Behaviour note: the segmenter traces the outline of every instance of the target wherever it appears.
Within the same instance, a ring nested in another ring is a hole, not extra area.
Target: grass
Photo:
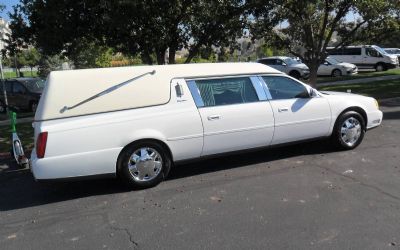
[[[360,94],[373,97],[377,99],[391,98],[396,97],[400,97],[400,79],[393,80],[387,80],[375,82],[368,83],[354,84],[342,85],[330,86],[320,87],[319,90],[333,91],[346,92],[349,88],[352,93]]]
[[[317,83],[331,82],[337,81],[348,80],[366,78],[375,77],[391,75],[400,75],[400,68],[395,68],[397,69],[393,69],[386,71],[379,72],[371,71],[366,71],[368,72],[362,71],[355,75],[346,76],[338,77],[319,77],[317,81]]]
[[[23,71],[24,77],[37,77],[37,71],[32,71],[32,75],[30,71],[25,71],[24,73]],[[14,71],[12,72],[4,72],[4,76],[6,79],[11,78],[15,78],[16,76],[16,72]]]
[[[17,124],[17,132],[20,139],[24,148],[25,153],[29,152],[33,149],[34,143],[34,138],[33,131],[34,133],[32,126],[30,122],[26,123]],[[9,152],[12,148],[11,136],[12,136],[11,130],[11,126],[9,125],[3,125],[5,126],[0,126],[0,152],[2,153]]]

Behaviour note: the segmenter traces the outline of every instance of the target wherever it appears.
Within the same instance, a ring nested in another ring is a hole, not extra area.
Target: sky
[[[9,20],[8,14],[7,13],[12,11],[12,6],[18,4],[19,2],[19,0],[0,0],[0,4],[5,5],[6,7],[6,8],[0,15],[2,17],[7,20]]]

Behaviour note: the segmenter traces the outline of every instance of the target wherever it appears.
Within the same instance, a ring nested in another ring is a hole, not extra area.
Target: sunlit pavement
[[[7,249],[244,249],[397,249],[400,245],[400,106],[395,103],[382,108],[385,112],[384,121],[381,127],[367,132],[364,142],[354,151],[334,151],[324,142],[315,142],[215,159],[177,167],[172,170],[170,178],[156,187],[148,190],[129,191],[114,180],[104,180],[51,184],[36,183],[27,169],[0,173],[0,249]]]

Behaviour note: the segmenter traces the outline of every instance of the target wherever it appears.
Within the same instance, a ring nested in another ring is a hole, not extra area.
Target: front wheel
[[[162,146],[157,143],[149,141],[150,142],[143,142],[132,144],[123,151],[118,161],[118,173],[125,183],[132,187],[141,188],[147,188],[155,186],[167,177],[169,171],[171,166],[171,160],[167,151]]]
[[[342,74],[341,70],[337,69],[335,69],[333,70],[331,75],[333,76],[331,77],[338,77],[342,76]]]
[[[335,146],[346,150],[355,148],[360,144],[363,139],[365,132],[365,122],[363,117],[358,113],[354,111],[348,111],[340,116],[337,121],[335,125],[334,130],[332,134],[332,140]]]

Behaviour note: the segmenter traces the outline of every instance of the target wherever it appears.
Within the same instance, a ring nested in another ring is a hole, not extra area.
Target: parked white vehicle
[[[308,67],[303,63],[302,62],[292,58],[283,56],[276,56],[272,57],[269,57],[258,59],[257,62],[268,66],[278,70],[287,74],[292,77],[296,78],[297,79],[308,79],[309,77],[310,71]]]
[[[331,136],[334,143],[345,149],[352,149],[360,144],[366,130],[381,124],[382,114],[375,99],[348,93],[320,92],[297,80],[265,65],[254,63],[220,63],[158,66],[145,66],[51,72],[36,112],[34,121],[35,147],[31,156],[31,169],[35,178],[39,180],[94,176],[108,174],[120,177],[132,186],[149,187],[155,185],[166,177],[172,164],[191,159],[207,157],[224,153]]]
[[[342,47],[335,50],[333,47],[328,47],[327,51],[332,59],[333,58],[339,61],[351,63],[356,65],[360,69],[374,69],[377,71],[383,71],[397,67],[399,63],[397,56],[387,54],[383,49],[377,46],[373,45],[361,45],[359,46],[352,46]]]
[[[392,55],[397,56],[400,63],[400,49],[398,48],[384,48],[384,51],[389,54]]]
[[[350,63],[340,62],[333,58],[329,57],[327,58],[326,58],[325,62],[319,66],[317,74],[319,75],[336,77],[354,74],[358,74],[358,69],[356,65]]]

